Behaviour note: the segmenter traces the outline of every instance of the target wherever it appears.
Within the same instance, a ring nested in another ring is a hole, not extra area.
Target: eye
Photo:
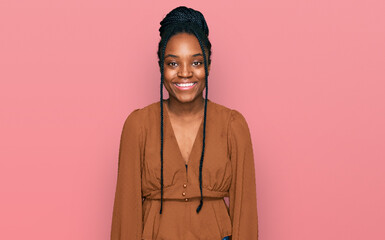
[[[168,65],[174,67],[177,63],[175,62],[172,62],[168,63]],[[175,65],[173,65],[174,63]]]
[[[199,61],[196,61],[192,63],[196,65],[194,66],[198,66],[203,64],[203,63]]]

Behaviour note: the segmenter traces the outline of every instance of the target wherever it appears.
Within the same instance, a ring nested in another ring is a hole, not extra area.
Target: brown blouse
[[[203,120],[201,124],[191,151],[187,167],[178,146],[165,104],[164,106],[164,129],[163,168],[164,180],[162,214],[158,214],[160,210],[161,183],[160,179],[161,171],[160,149],[161,145],[160,126],[160,101],[151,104],[142,108],[133,110],[126,119],[122,130],[119,153],[118,172],[111,231],[111,240],[220,240],[226,236],[232,235],[231,240],[258,240],[258,225],[256,191],[254,159],[251,138],[247,122],[241,113],[236,110],[227,108],[208,99],[207,105],[205,149],[202,172],[203,207],[198,214],[196,210],[200,201],[199,174],[199,164],[202,151],[203,135]],[[229,197],[229,207],[225,204],[224,197]]]

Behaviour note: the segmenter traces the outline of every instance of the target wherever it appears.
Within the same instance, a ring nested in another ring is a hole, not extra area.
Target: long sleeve
[[[130,113],[125,122],[122,130],[120,143],[117,180],[115,196],[111,229],[111,240],[140,240],[142,233],[142,200],[141,181],[142,141],[143,136],[142,134],[141,121],[138,109],[136,109]]]
[[[255,168],[252,144],[249,128],[245,119],[241,113],[233,109],[231,113],[231,118],[229,124],[229,132],[228,137],[230,156],[232,164],[232,180],[229,192],[229,211],[232,224],[232,240],[258,240],[258,224],[256,191],[255,174]]]

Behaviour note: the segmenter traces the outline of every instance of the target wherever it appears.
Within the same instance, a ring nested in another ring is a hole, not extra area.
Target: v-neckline
[[[178,154],[182,161],[185,167],[191,163],[192,157],[192,156],[195,152],[196,145],[198,144],[198,139],[200,139],[201,138],[203,133],[202,132],[204,120],[204,116],[202,119],[194,140],[190,153],[187,160],[187,164],[180,149],[180,147],[176,138],[176,136],[172,125],[171,120],[169,116],[168,108],[165,101],[163,101],[165,111],[163,111],[167,113],[165,114],[166,118],[166,122],[170,129],[170,132],[172,136],[172,138],[176,146],[176,147]],[[209,101],[211,100],[207,99],[207,108],[208,110]]]

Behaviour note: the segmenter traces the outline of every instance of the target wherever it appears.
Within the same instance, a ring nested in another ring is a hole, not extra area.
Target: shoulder
[[[210,116],[214,121],[215,122],[219,123],[224,121],[228,122],[230,118],[232,109],[221,104],[208,100],[208,109]]]
[[[246,119],[243,114],[239,111],[235,109],[232,109],[231,111],[231,115],[230,120],[233,125],[236,124],[241,125],[245,125],[243,126],[248,127],[248,124]]]
[[[160,101],[157,101],[144,106],[138,107],[133,110],[129,112],[125,119],[124,124],[124,128],[131,129],[136,128],[134,129],[139,129],[143,130],[144,129],[146,125],[151,124],[151,121],[153,121],[158,118],[158,117],[160,110]]]
[[[231,108],[215,102],[209,100],[209,102],[211,106],[211,113],[218,118],[226,119],[228,126],[233,125],[237,126],[237,125],[249,127],[248,126],[246,119],[242,113],[239,110]]]
[[[213,110],[212,111],[221,116],[225,115],[227,117],[228,123],[229,125],[234,124],[246,124],[247,126],[247,122],[246,119],[241,112],[236,109],[224,106],[225,105],[220,104],[210,101],[212,106],[213,106]]]
[[[239,110],[235,109],[231,109],[229,124],[228,129],[229,127],[229,133],[230,137],[235,138],[240,138],[242,139],[246,137],[246,139],[251,137],[250,136],[250,131],[248,123],[245,117]]]
[[[152,113],[150,112],[156,112],[156,110],[160,108],[159,103],[160,105],[160,101],[159,101],[137,108],[136,108],[130,112],[129,113],[126,118],[125,123],[127,122],[128,123],[138,122],[139,123],[143,121],[143,120],[149,116],[147,115]]]
[[[228,133],[230,135],[235,135],[239,134],[242,135],[249,134],[249,127],[246,119],[244,115],[237,109],[235,109],[210,101],[210,103],[212,107],[211,112],[215,119],[215,122],[219,123],[221,121],[225,120],[227,125]]]

